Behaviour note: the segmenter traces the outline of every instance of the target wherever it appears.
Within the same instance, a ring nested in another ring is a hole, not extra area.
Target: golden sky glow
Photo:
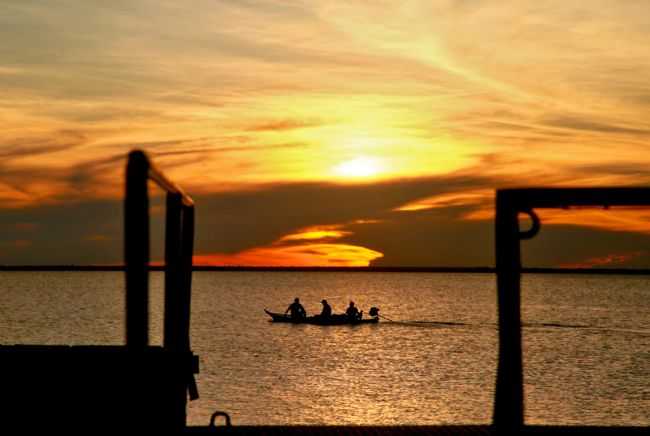
[[[650,139],[650,57],[647,46],[650,30],[646,1],[519,1],[411,0],[364,2],[336,1],[195,1],[190,5],[165,1],[65,2],[54,7],[40,2],[9,0],[0,5],[0,200],[3,208],[21,212],[42,206],[63,207],[71,202],[110,201],[122,196],[123,157],[134,145],[149,151],[164,170],[195,196],[209,198],[314,184],[335,188],[437,179],[441,189],[408,190],[387,199],[384,209],[343,210],[343,204],[332,205],[341,215],[311,214],[309,202],[278,204],[294,227],[269,227],[269,236],[232,247],[215,239],[199,247],[199,260],[228,263],[279,264],[284,262],[368,264],[389,248],[357,238],[375,230],[378,222],[397,223],[439,210],[464,209],[449,220],[487,223],[492,217],[493,189],[508,186],[581,186],[649,184],[647,146]],[[548,222],[555,225],[584,225],[594,229],[648,233],[647,213],[626,212],[614,218],[588,212],[566,218],[548,213]],[[12,264],[16,247],[23,253],[38,230],[19,230],[0,243],[0,259]],[[105,229],[87,230],[101,244]],[[218,212],[201,219],[207,230]]]

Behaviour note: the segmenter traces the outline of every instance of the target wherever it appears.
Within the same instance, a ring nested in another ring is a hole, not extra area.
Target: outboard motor
[[[370,312],[369,310],[369,315],[373,317],[377,317],[379,314],[379,308],[375,307],[371,307]]]

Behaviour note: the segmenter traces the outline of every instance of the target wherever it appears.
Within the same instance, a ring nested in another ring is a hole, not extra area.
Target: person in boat
[[[290,313],[291,318],[295,320],[302,319],[306,318],[306,312],[304,308],[300,303],[299,297],[296,297],[293,303],[289,305],[289,306],[285,312],[285,314]]]
[[[332,313],[332,309],[330,305],[328,304],[327,300],[323,299],[321,302],[323,306],[320,316],[321,318],[325,318],[326,319],[331,317]]]
[[[355,308],[355,303],[351,300],[348,309],[347,307],[346,314],[350,320],[360,320],[362,316],[362,315],[357,308],[356,306]]]

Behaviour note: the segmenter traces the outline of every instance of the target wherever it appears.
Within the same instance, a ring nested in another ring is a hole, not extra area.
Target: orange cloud
[[[353,221],[352,224],[358,224],[356,225],[367,224],[377,224],[383,222],[383,220],[377,219],[360,219]]]
[[[640,256],[644,253],[641,251],[636,251],[638,252],[615,254],[609,254],[605,256],[590,258],[578,263],[567,263],[559,265],[562,268],[587,268],[620,266],[635,258]]]
[[[368,266],[373,260],[383,257],[383,253],[362,246],[336,242],[336,240],[354,233],[343,229],[346,224],[334,224],[332,225],[319,225],[302,228],[280,238],[268,246],[251,248],[234,254],[214,253],[194,255],[194,265],[245,266]],[[375,222],[372,220],[359,220],[364,223]],[[354,220],[355,225],[360,223]]]
[[[382,253],[360,246],[345,244],[320,243],[291,246],[277,246],[253,248],[232,255],[219,253],[195,255],[193,259],[195,265],[252,266],[368,266],[372,260],[383,257]]]
[[[564,224],[588,227],[612,231],[633,232],[650,234],[650,209],[628,208],[619,207],[621,208],[599,209],[593,208],[583,209],[557,210],[537,210],[538,214],[543,224],[549,224],[560,225]]]
[[[307,240],[311,241],[316,240],[333,239],[337,239],[351,234],[353,232],[339,230],[341,226],[335,225],[331,226],[319,226],[306,228],[298,232],[284,236],[280,241],[298,241]]]
[[[645,234],[650,234],[650,209],[644,208],[622,207],[614,207],[609,209],[597,208],[571,208],[567,210],[563,209],[538,209],[534,210],[541,220],[543,230],[544,225],[570,225],[619,232],[633,232]],[[493,220],[495,213],[493,208],[482,207],[467,214],[462,218],[469,220]],[[521,228],[527,228],[527,224],[523,223]]]
[[[0,183],[0,201],[5,208],[14,208],[22,207],[28,204],[31,200],[30,195],[23,191],[17,189],[9,185]]]
[[[480,190],[448,193],[434,196],[418,200],[408,203],[395,209],[395,211],[416,211],[428,209],[468,205],[482,204],[493,201],[494,195],[494,190],[488,189],[478,189]]]

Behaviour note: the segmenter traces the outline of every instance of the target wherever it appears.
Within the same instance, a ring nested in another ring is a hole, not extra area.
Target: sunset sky
[[[538,0],[314,1],[211,0],[207,1],[55,1],[3,0],[0,7],[0,264],[114,264],[122,262],[122,199],[125,156],[134,147],[147,150],[162,169],[194,196],[197,206],[196,263],[220,265],[335,265],[494,266],[493,201],[497,187],[650,185],[650,14],[645,0],[571,2]],[[541,235],[524,244],[524,262],[530,266],[610,266],[650,267],[650,210],[581,210],[544,211]]]

